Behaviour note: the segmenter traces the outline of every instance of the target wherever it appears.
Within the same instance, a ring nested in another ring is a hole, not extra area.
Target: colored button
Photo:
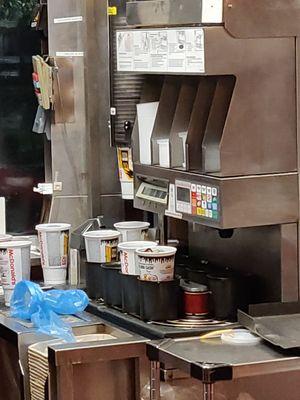
[[[207,203],[207,207],[210,211],[212,208],[212,203]]]
[[[194,208],[197,204],[197,200],[193,198],[192,201],[192,205]]]
[[[208,194],[207,196],[207,200],[208,202],[212,202],[212,196]]]
[[[205,210],[205,216],[208,217],[209,217],[209,210]]]
[[[201,208],[197,208],[197,215],[201,216],[202,215],[201,212],[202,209]]]
[[[203,185],[202,184],[202,189],[201,190],[202,194],[206,194],[207,192],[207,187]]]
[[[212,202],[217,203],[218,200],[217,197],[213,197],[212,200]]]
[[[205,210],[203,209],[201,209],[201,215],[204,216],[205,216]]]
[[[214,211],[213,210],[212,215],[213,219],[218,219],[218,212]]]
[[[207,207],[207,202],[206,201],[202,201],[201,205],[203,209],[206,209]]]
[[[201,200],[202,198],[201,194],[199,193],[198,192],[196,196],[197,200]]]
[[[207,200],[207,195],[203,194],[202,195],[202,200],[205,201]]]
[[[200,207],[201,209],[201,200],[198,200],[197,203],[197,207]]]
[[[218,209],[218,205],[216,203],[212,203],[212,209],[213,211],[217,211]]]
[[[212,210],[208,210],[209,218],[212,218],[213,213]]]

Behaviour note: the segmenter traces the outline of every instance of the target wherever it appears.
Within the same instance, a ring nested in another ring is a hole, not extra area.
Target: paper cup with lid
[[[154,242],[146,241],[135,241],[131,242],[124,242],[119,244],[118,247],[120,253],[121,269],[123,274],[130,275],[134,275],[139,276],[140,272],[138,262],[138,257],[136,251],[137,249],[150,248],[156,247],[158,245]]]
[[[83,234],[85,241],[86,253],[87,257],[87,261],[93,263],[103,263],[114,262],[118,260],[118,246],[119,240],[121,233],[115,230],[102,229],[100,230],[92,231],[88,231]]]
[[[0,266],[1,280],[4,292],[5,301],[5,305],[8,306],[10,305],[10,301],[15,285],[19,282],[23,280],[30,280],[30,253],[31,241],[9,241],[7,242],[0,242]]]
[[[123,221],[125,222],[121,222],[114,224],[114,226],[122,235],[121,241],[123,242],[136,241],[143,241],[147,240],[150,223],[141,221]]]
[[[156,282],[170,281],[174,279],[174,275],[175,255],[177,250],[175,247],[167,246],[157,246],[150,248],[140,248],[136,250],[138,257],[138,262],[140,273],[140,279],[146,281],[158,281]]]

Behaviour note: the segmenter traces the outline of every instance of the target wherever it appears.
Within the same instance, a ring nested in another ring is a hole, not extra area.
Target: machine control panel
[[[193,216],[197,216],[205,218],[216,221],[220,220],[220,198],[219,187],[205,183],[195,183],[184,181],[175,180],[176,194],[176,211]]]

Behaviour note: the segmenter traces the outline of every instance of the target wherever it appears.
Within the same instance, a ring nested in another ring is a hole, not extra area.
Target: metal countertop
[[[154,342],[148,344],[148,354],[151,360],[158,361],[172,367],[181,369],[195,378],[202,380],[209,374],[209,378],[213,381],[224,380],[230,380],[239,378],[283,372],[300,370],[300,353],[282,351],[263,342],[255,345],[232,345],[223,343],[220,339],[210,339],[202,341],[198,338],[186,338],[184,339],[166,340]]]

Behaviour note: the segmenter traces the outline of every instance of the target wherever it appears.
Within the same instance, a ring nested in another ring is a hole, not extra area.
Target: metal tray
[[[248,314],[241,311],[238,312],[238,320],[240,324],[273,345],[278,346],[284,349],[300,349],[300,302],[294,303],[269,303],[250,306]]]

